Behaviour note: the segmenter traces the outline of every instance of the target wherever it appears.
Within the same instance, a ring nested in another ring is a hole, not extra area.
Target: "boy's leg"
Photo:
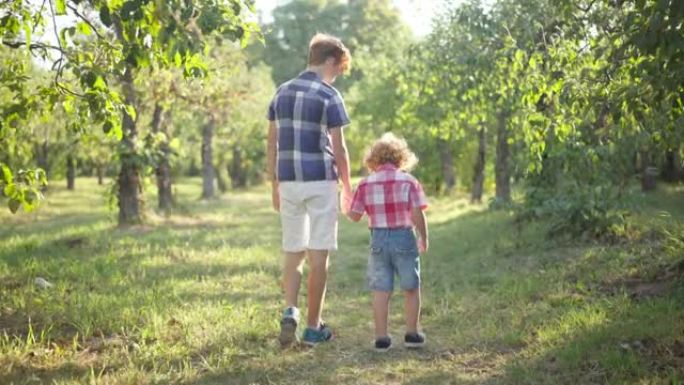
[[[325,298],[328,270],[329,257],[330,251],[337,249],[337,228],[338,212],[337,181],[319,181],[307,183],[306,191],[301,192],[305,197],[307,215],[310,219],[310,235],[307,253],[309,266],[308,287],[308,304],[307,325],[311,330],[319,331],[321,324],[321,315]],[[328,329],[325,334],[327,338],[330,333]]]
[[[299,289],[300,289],[305,252],[285,252],[285,258],[283,270],[283,288],[285,296],[286,307],[297,307]]]
[[[286,347],[297,341],[296,331],[299,320],[299,311],[297,307],[298,294],[301,282],[303,261],[305,254],[304,252],[285,252],[285,260],[283,270],[283,287],[285,294],[286,308],[283,313],[280,323],[280,332],[279,339],[281,346]]]
[[[279,184],[280,200],[280,212],[282,231],[282,247],[284,251],[283,276],[283,287],[286,305],[281,321],[281,330],[279,338],[281,345],[288,346],[297,340],[296,331],[299,320],[299,312],[297,308],[299,288],[301,284],[303,260],[305,256],[305,251],[309,236],[308,230],[309,226],[304,203],[300,200],[299,185],[293,182],[284,182]]]
[[[375,339],[388,336],[388,323],[389,305],[392,292],[382,291],[373,291],[373,311],[375,327]]]
[[[308,294],[307,292],[308,303],[307,324],[309,328],[317,330],[320,326],[321,316],[326,290],[328,266],[328,262],[329,250],[308,250],[309,275],[308,276]]]
[[[406,331],[407,334],[412,333],[417,333],[419,329],[419,322],[421,302],[421,298],[420,287],[415,289],[407,290],[404,291],[405,295],[405,309]]]
[[[283,275],[283,288],[285,295],[286,307],[296,307],[298,294],[301,282],[302,272],[302,265],[307,245],[309,241],[309,218],[307,217],[305,204],[301,199],[300,191],[301,187],[299,183],[295,182],[281,182],[279,185],[280,199],[280,213],[282,236],[282,248],[284,252]]]

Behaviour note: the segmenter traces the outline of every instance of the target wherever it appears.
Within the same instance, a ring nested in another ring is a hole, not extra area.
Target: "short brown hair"
[[[351,68],[351,56],[349,51],[345,46],[340,39],[333,36],[321,33],[317,33],[311,40],[309,45],[308,64],[311,65],[319,65],[325,63],[326,60],[331,57],[335,59],[335,64],[343,63],[345,72]]]
[[[406,141],[402,138],[398,137],[391,133],[385,133],[381,138],[375,141],[364,157],[364,164],[371,171],[384,164],[389,163],[402,170],[407,171],[411,170],[418,162],[418,158],[409,148]]]

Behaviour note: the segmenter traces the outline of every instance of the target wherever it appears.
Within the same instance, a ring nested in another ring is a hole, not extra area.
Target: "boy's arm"
[[[419,207],[414,207],[412,210],[412,220],[417,231],[419,236],[418,243],[419,252],[422,254],[426,252],[429,247],[428,228],[427,219],[424,211]]]
[[[343,186],[342,197],[342,201],[343,205],[342,209],[343,213],[348,212],[352,197],[352,192],[350,180],[350,171],[348,150],[347,149],[342,127],[335,127],[330,129],[332,140],[333,153],[339,176]]]
[[[276,172],[277,148],[278,150],[277,137],[277,129],[275,121],[270,121],[267,139],[267,177],[272,185],[272,204],[275,211],[279,211],[280,202],[279,201],[278,182]]]

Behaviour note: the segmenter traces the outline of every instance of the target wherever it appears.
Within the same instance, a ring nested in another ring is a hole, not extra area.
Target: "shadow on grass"
[[[50,384],[85,379],[90,371],[89,368],[72,362],[66,362],[54,368],[36,368],[28,364],[21,363],[13,364],[10,371],[6,374],[0,372],[0,384],[26,385],[31,384]]]
[[[684,299],[684,282],[680,281],[678,289],[666,297],[637,302],[625,298],[622,303],[604,308],[599,304],[568,312],[556,322],[570,322],[602,314],[595,322],[575,326],[571,331],[559,332],[555,339],[543,343],[533,342],[528,350],[519,355],[505,367],[502,375],[492,378],[494,384],[540,384],[544,383],[565,384],[642,383],[681,383],[684,377],[684,310],[680,305]]]
[[[347,351],[340,345],[344,343],[334,341],[314,348],[298,348],[281,351],[274,351],[270,353],[278,356],[279,366],[256,359],[246,358],[228,368],[219,369],[206,374],[197,380],[188,383],[195,385],[243,384],[356,384],[412,383],[421,384],[474,384],[474,382],[458,378],[453,371],[446,367],[442,370],[435,370],[427,374],[419,368],[425,364],[435,360],[435,353],[428,350],[422,351],[410,351],[397,347],[384,354],[379,354],[370,350],[370,345],[356,346]],[[419,370],[422,374],[416,375]]]

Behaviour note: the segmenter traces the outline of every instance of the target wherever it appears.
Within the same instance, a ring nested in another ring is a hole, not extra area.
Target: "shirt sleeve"
[[[326,108],[327,121],[327,125],[328,129],[336,127],[340,127],[348,125],[350,122],[342,97],[337,92],[334,97],[330,100]]]
[[[361,184],[357,187],[353,197],[351,206],[350,211],[359,214],[364,214],[365,210],[364,195],[365,185]]]
[[[413,181],[411,185],[409,192],[409,199],[412,207],[418,207],[422,210],[425,210],[428,206],[428,202],[425,194],[423,189],[421,185],[418,181]]]

